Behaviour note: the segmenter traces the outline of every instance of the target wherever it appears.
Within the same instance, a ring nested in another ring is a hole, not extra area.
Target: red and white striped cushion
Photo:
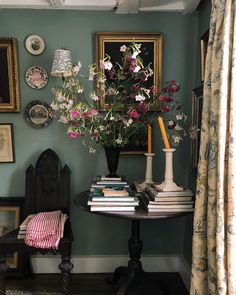
[[[32,246],[38,248],[46,248],[51,249],[49,248],[57,249],[60,241],[62,229],[61,228],[61,217],[63,214],[59,211],[47,212],[42,212],[35,215],[28,223],[27,228],[25,242],[27,245]]]

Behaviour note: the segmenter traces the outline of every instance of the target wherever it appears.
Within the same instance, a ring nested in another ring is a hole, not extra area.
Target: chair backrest
[[[47,149],[40,155],[34,168],[31,164],[26,171],[26,179],[25,202],[25,215],[41,212],[59,210],[69,215],[70,211],[70,176],[71,172],[67,165],[62,168],[61,162],[57,154],[51,149]]]

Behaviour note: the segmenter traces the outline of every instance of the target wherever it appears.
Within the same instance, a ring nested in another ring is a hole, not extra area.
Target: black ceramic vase
[[[109,173],[110,174],[106,176],[108,177],[119,177],[116,173],[118,167],[120,152],[121,149],[118,147],[104,147],[106,155],[107,162]]]

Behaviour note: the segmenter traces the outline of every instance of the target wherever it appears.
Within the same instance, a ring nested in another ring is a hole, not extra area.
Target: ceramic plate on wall
[[[49,104],[43,101],[39,100],[35,100],[35,101],[30,102],[27,106],[25,110],[25,119],[28,125],[29,125],[34,128],[42,128],[48,126],[48,125],[51,121],[53,117],[53,111]]]
[[[48,75],[46,71],[46,70],[39,66],[35,66],[30,68],[26,71],[26,76],[25,76],[27,84],[32,88],[36,89],[40,89],[44,87],[47,84],[48,80]]]
[[[33,55],[39,55],[43,53],[45,49],[45,43],[41,36],[35,35],[29,35],[25,40],[25,46],[28,52],[32,54]]]

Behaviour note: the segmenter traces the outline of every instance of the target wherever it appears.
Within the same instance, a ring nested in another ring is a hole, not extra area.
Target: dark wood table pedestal
[[[112,279],[108,281],[113,284],[117,284],[117,288],[115,292],[116,295],[126,295],[127,291],[131,291],[127,293],[147,295],[151,294],[160,295],[168,295],[167,291],[164,285],[159,281],[155,279],[155,283],[153,279],[147,282],[152,284],[152,290],[155,290],[150,293],[148,292],[146,286],[143,292],[134,293],[128,288],[134,286],[140,283],[141,278],[146,274],[142,267],[142,264],[140,260],[143,247],[143,243],[140,237],[140,223],[142,220],[157,219],[161,219],[172,218],[188,214],[184,212],[178,213],[150,213],[146,210],[140,199],[140,205],[135,212],[91,212],[90,208],[87,204],[88,196],[88,191],[80,193],[74,200],[74,203],[81,209],[90,213],[95,214],[106,216],[131,220],[131,236],[128,242],[128,246],[130,257],[130,259],[127,266],[121,266],[115,269]]]
[[[132,222],[131,237],[128,242],[128,246],[130,255],[130,259],[127,267],[123,266],[117,267],[113,275],[113,280],[112,278],[111,283],[119,283],[118,289],[116,293],[117,295],[121,295],[125,294],[131,283],[143,273],[142,265],[140,259],[142,251],[143,246],[143,242],[140,238],[140,221],[138,220],[133,220]]]

